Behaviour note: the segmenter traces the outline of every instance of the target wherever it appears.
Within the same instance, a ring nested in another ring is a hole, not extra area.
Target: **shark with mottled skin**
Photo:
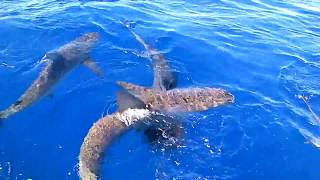
[[[152,88],[155,89],[165,91],[176,88],[177,84],[177,78],[176,74],[172,69],[168,61],[163,54],[160,53],[157,49],[150,46],[141,36],[134,32],[130,24],[128,22],[122,23],[139,43],[144,47],[147,53],[149,59],[153,67],[153,83]],[[145,126],[137,128],[140,129],[144,129],[144,132],[148,139],[151,143],[158,142],[167,146],[172,146],[174,147],[180,144],[181,137],[184,135],[181,123],[176,117],[170,116],[154,116],[153,114],[151,118],[153,123],[149,123]],[[118,91],[118,108],[120,112],[129,108],[145,108],[144,104],[132,95],[126,91]]]
[[[98,120],[90,129],[88,133],[85,138],[80,150],[79,161],[79,175],[81,179],[86,180],[93,180],[100,179],[99,175],[105,150],[113,141],[115,139],[139,122],[151,116],[152,112],[146,109],[130,109],[130,108],[121,112],[117,112],[113,114],[104,117]]]
[[[122,87],[145,104],[146,108],[161,112],[186,112],[203,111],[207,110],[212,107],[216,107],[221,105],[233,103],[234,101],[234,96],[230,93],[220,88],[213,88],[209,87],[201,88],[196,87],[194,88],[178,88],[166,91],[151,89],[137,85],[121,81],[118,81],[117,84]]]
[[[14,114],[21,111],[42,97],[48,94],[57,83],[69,72],[78,65],[82,64],[86,66],[100,76],[102,76],[103,72],[92,60],[89,55],[91,50],[97,43],[99,39],[99,33],[94,32],[90,33],[87,33],[68,43],[56,50],[46,53],[42,60],[48,63],[46,65],[38,77],[18,100],[7,109],[1,112],[0,113],[0,119],[5,119]]]
[[[195,88],[175,89],[167,91],[163,91],[154,89],[149,89],[139,86],[122,82],[118,82],[118,84],[126,89],[147,106],[141,109],[129,109],[106,116],[99,120],[90,128],[89,132],[86,136],[80,150],[79,163],[79,174],[81,179],[90,180],[98,179],[101,167],[101,164],[104,152],[107,147],[111,145],[112,141],[131,127],[136,125],[144,119],[147,118],[152,121],[152,115],[158,115],[162,112],[186,112],[203,111],[221,105],[232,103],[234,102],[234,96],[222,89],[212,88]],[[159,110],[159,112],[153,110]]]

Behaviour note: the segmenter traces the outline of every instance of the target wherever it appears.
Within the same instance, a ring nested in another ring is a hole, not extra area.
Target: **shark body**
[[[148,88],[121,81],[118,81],[117,84],[125,89],[134,96],[145,104],[147,108],[158,111],[165,112],[186,112],[203,111],[216,106],[232,103],[234,102],[234,96],[230,93],[220,88],[212,88],[208,87],[202,88],[194,87],[196,88],[178,88],[166,91],[164,91],[153,89],[148,89]]]
[[[5,110],[0,112],[0,119],[5,119],[14,114],[24,109],[42,97],[50,93],[52,89],[65,75],[78,65],[83,64],[85,65],[96,73],[101,76],[102,75],[102,71],[91,59],[89,55],[91,49],[95,46],[98,41],[99,37],[98,33],[92,32],[94,33],[88,33],[68,43],[56,50],[46,53],[42,59],[47,63],[43,70],[41,71],[39,76],[16,102],[9,107]]]
[[[86,180],[94,180],[99,179],[99,175],[100,171],[105,149],[110,146],[114,139],[115,139],[125,132],[132,126],[143,119],[148,118],[151,114],[150,110],[142,109],[127,109],[127,110],[109,115],[98,120],[90,129],[88,133],[85,138],[80,150],[79,161],[79,175],[81,179]]]

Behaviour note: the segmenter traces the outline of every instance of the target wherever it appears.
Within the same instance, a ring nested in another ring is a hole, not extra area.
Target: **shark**
[[[157,139],[163,135],[159,130],[159,128],[169,131],[169,136],[175,137],[183,134],[180,123],[173,117],[167,113],[203,111],[213,107],[234,102],[234,96],[223,89],[215,88],[186,88],[182,89],[176,88],[177,84],[176,74],[172,71],[168,62],[163,55],[149,45],[127,25],[126,26],[128,29],[140,43],[144,46],[148,53],[153,66],[154,74],[153,84],[151,88],[144,87],[121,81],[116,83],[124,89],[117,93],[118,111],[112,114],[99,119],[90,129],[85,137],[80,149],[79,162],[79,175],[81,179],[90,180],[98,179],[106,149],[111,145],[113,141],[131,128],[139,128],[148,124],[145,134],[152,140]]]
[[[90,129],[85,138],[81,146],[79,158],[79,175],[81,179],[86,180],[94,180],[99,179],[99,174],[105,150],[110,146],[114,139],[118,137],[129,129],[135,124],[140,121],[151,116],[152,112],[146,109],[130,109],[130,108],[121,112],[117,112],[99,119]]]
[[[54,86],[69,72],[73,69],[78,65],[83,64],[94,72],[99,76],[103,77],[103,72],[101,68],[91,59],[90,54],[91,50],[97,43],[99,39],[99,33],[95,32],[91,32],[83,35],[55,50],[50,51],[46,53],[42,59],[43,62],[47,62],[45,66],[38,76],[24,93],[20,97],[18,100],[6,109],[0,112],[0,120],[5,119],[16,113],[21,111],[29,106],[38,100],[42,97],[50,94]]]
[[[229,103],[234,103],[234,96],[230,93],[221,88],[213,88],[209,87],[201,88],[197,87],[191,88],[176,88],[168,91],[164,91],[153,89],[148,88],[130,83],[122,81],[118,81],[117,84],[127,90],[128,92],[141,101],[146,105],[146,108],[151,109],[156,111],[167,112],[186,112],[203,111],[207,110],[211,107],[215,107]]]
[[[177,85],[177,78],[176,74],[172,69],[168,61],[163,54],[159,52],[159,50],[149,45],[140,35],[133,31],[131,27],[129,22],[124,22],[126,23],[122,23],[134,37],[145,49],[147,53],[149,59],[150,59],[153,66],[154,75],[153,84],[152,88],[157,89],[166,90],[175,88]]]
[[[136,126],[144,120],[148,121],[153,120],[152,115],[161,115],[161,112],[175,112],[179,109],[179,112],[188,112],[203,111],[221,105],[229,104],[234,102],[234,96],[226,91],[222,89],[206,87],[204,88],[187,88],[181,89],[177,88],[172,90],[166,91],[157,90],[152,88],[148,89],[141,86],[123,82],[118,82],[118,85],[126,89],[146,105],[141,109],[133,109],[129,108],[121,112],[117,112],[102,118],[97,121],[90,129],[84,140],[83,144],[81,145],[79,159],[79,175],[81,179],[88,179],[93,180],[98,179],[105,150],[110,146],[115,138],[118,137],[132,127]],[[141,93],[147,93],[144,95]]]
[[[152,88],[155,89],[164,91],[176,88],[177,84],[177,74],[172,68],[169,62],[163,54],[158,50],[150,45],[138,34],[133,30],[131,24],[128,22],[121,22],[124,26],[133,36],[144,48],[146,52],[147,57],[150,61],[152,65],[153,69],[153,81]],[[180,144],[180,140],[183,135],[183,130],[181,122],[175,117],[170,115],[166,116],[157,116],[153,115],[151,119],[153,119],[153,123],[149,123],[145,126],[138,127],[138,129],[143,130],[148,140],[152,143],[156,142],[160,142],[160,144],[165,144],[167,147],[170,146],[174,147]],[[117,94],[118,107],[119,111],[122,111],[129,108],[144,108],[144,104],[128,92],[124,91],[119,91]]]

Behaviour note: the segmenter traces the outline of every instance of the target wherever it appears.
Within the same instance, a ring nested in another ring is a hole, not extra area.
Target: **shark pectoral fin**
[[[117,84],[121,87],[125,89],[132,95],[138,99],[142,101],[143,101],[143,98],[146,93],[151,91],[151,90],[145,87],[141,86],[126,82],[122,81],[117,81]]]
[[[104,73],[102,69],[91,59],[86,59],[88,60],[83,61],[83,65],[84,65],[92,71],[97,75],[102,78],[104,77]]]
[[[135,97],[131,94],[126,91],[121,91],[117,92],[117,98],[118,110],[121,112],[125,110],[130,108],[134,109],[138,108],[140,109],[145,108],[145,104],[140,100]]]

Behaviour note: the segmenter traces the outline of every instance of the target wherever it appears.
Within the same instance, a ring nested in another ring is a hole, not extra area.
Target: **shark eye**
[[[188,104],[188,99],[184,97],[182,98],[186,104],[187,102]]]

